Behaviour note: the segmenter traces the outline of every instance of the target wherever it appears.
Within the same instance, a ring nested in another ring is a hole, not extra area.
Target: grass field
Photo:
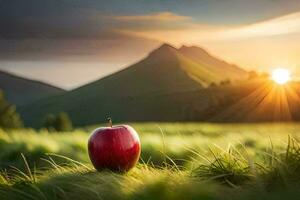
[[[0,166],[2,170],[0,178],[0,199],[141,199],[227,199],[296,199],[300,194],[300,148],[297,141],[300,136],[300,124],[243,124],[239,125],[229,124],[169,123],[133,123],[132,125],[140,135],[142,146],[142,152],[140,163],[131,171],[125,174],[118,174],[106,171],[96,172],[90,164],[87,153],[86,145],[89,134],[94,127],[89,127],[68,133],[49,133],[45,131],[22,130],[8,131],[0,131]]]

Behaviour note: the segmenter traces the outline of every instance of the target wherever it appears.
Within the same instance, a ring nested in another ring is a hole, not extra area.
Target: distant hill
[[[87,125],[102,122],[105,117],[110,116],[116,121],[160,121],[193,120],[193,115],[187,112],[195,107],[199,110],[204,110],[211,101],[211,97],[214,91],[204,89],[212,83],[218,83],[223,80],[239,80],[247,78],[247,72],[237,66],[229,64],[212,56],[202,49],[197,47],[184,47],[177,49],[167,44],[165,44],[160,47],[149,54],[146,58],[135,64],[123,70],[94,82],[66,93],[40,101],[29,106],[25,106],[21,110],[27,124],[31,126],[39,126],[47,113],[56,113],[62,111],[69,113],[75,125]]]
[[[13,104],[20,106],[28,104],[40,99],[48,97],[62,93],[64,90],[44,83],[23,78],[6,72],[0,71],[0,90],[3,90],[8,101]]]

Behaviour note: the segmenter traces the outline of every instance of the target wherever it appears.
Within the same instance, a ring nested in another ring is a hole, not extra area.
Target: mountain
[[[3,90],[8,101],[13,104],[20,106],[28,104],[43,98],[50,97],[50,96],[59,94],[63,92],[64,92],[64,90],[38,81],[35,81],[23,78],[6,72],[0,71],[0,90]]]
[[[102,122],[106,117],[110,116],[116,121],[166,121],[193,120],[193,115],[187,112],[195,107],[199,110],[205,109],[211,100],[212,92],[205,89],[212,81],[216,83],[228,79],[242,79],[247,76],[247,72],[242,69],[213,57],[200,48],[192,47],[184,47],[177,49],[167,44],[164,44],[149,54],[146,58],[135,64],[123,70],[94,82],[66,93],[45,99],[28,106],[23,107],[21,111],[26,123],[31,126],[40,126],[44,117],[49,113],[56,113],[62,111],[69,113],[75,125],[87,125]]]
[[[179,52],[187,58],[191,59],[194,62],[203,67],[204,67],[212,73],[215,74],[215,80],[221,81],[225,79],[237,80],[242,78],[243,79],[247,77],[248,76],[243,69],[237,66],[226,62],[213,56],[203,49],[196,46],[186,47],[188,46],[182,46],[179,50]]]

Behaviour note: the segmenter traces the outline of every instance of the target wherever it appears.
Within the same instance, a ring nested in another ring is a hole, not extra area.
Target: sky
[[[150,0],[113,0],[107,1],[99,0],[0,0],[0,69],[37,80],[41,80],[66,89],[72,89],[79,86],[117,71],[141,59],[162,43],[166,42],[178,47],[182,45],[196,45],[204,48],[212,54],[229,62],[235,63],[248,70],[269,71],[278,67],[284,67],[290,69],[295,76],[300,73],[300,33],[300,0]]]

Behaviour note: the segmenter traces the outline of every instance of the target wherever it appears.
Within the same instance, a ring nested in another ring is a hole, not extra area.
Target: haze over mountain
[[[31,80],[20,77],[6,72],[0,71],[0,90],[4,91],[5,95],[9,102],[19,106],[34,102],[40,99],[63,93],[64,91],[65,90],[50,85],[42,82],[36,81]]]
[[[142,121],[151,120],[155,121],[160,120],[170,121],[175,120],[184,120],[191,117],[189,113],[184,115],[182,113],[198,101],[197,108],[201,109],[206,107],[210,101],[211,96],[203,89],[213,83],[217,83],[223,80],[241,80],[247,78],[247,72],[237,66],[229,64],[212,56],[204,50],[198,47],[183,47],[177,49],[167,44],[163,45],[149,54],[146,58],[135,64],[123,70],[94,82],[69,92],[42,100],[29,106],[23,107],[21,110],[27,125],[34,126],[40,126],[44,117],[50,113],[55,113],[63,111],[68,112],[76,125],[86,125],[101,122],[108,116],[112,117],[115,121]]]

